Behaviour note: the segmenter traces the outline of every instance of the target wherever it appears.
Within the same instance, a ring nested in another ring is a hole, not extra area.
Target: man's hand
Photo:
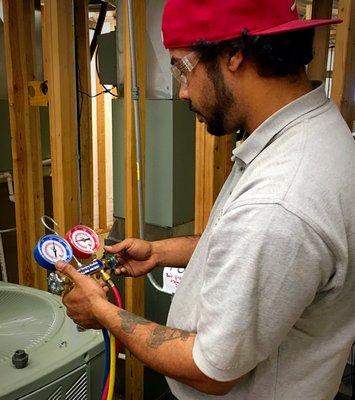
[[[94,314],[94,309],[100,304],[108,302],[106,298],[106,290],[97,282],[92,278],[79,273],[73,266],[62,261],[56,263],[56,269],[71,279],[74,284],[74,286],[72,290],[64,295],[62,300],[67,309],[67,314],[75,323],[84,328],[102,329],[102,325],[97,320]]]
[[[112,246],[105,246],[105,250],[110,253],[115,253],[117,261],[121,265],[114,271],[118,274],[121,274],[132,277],[137,277],[149,273],[157,264],[157,258],[153,251],[153,246],[151,242],[138,239],[130,238]]]

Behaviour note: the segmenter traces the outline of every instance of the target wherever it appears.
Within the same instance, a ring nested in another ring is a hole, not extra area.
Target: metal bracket
[[[47,81],[29,81],[28,84],[28,89],[29,101],[31,106],[48,106],[48,95],[47,97],[48,90],[48,86]]]

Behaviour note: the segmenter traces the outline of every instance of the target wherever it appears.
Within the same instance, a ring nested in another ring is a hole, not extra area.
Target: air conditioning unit
[[[0,400],[7,400],[73,400],[100,399],[104,370],[104,345],[101,331],[90,330],[79,331],[77,327],[66,315],[66,311],[61,302],[60,297],[43,291],[18,285],[0,282]],[[28,355],[28,366],[18,369],[13,365],[12,358],[16,350],[24,350]]]

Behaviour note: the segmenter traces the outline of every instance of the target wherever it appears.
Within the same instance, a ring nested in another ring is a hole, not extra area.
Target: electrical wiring
[[[99,96],[105,93],[106,93],[106,91],[102,91],[96,94],[92,95],[89,94],[83,91],[79,90],[79,93],[83,94],[84,95],[85,95],[90,98],[94,98]]]
[[[101,83],[101,79],[100,72],[98,64],[98,53],[96,50],[95,59],[95,66],[97,75],[99,79],[99,81],[104,90],[105,93],[108,93],[117,98],[120,98],[120,96],[114,93],[103,84]]]

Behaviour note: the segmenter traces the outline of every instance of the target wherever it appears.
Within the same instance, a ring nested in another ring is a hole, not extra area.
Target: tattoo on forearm
[[[124,310],[119,310],[118,313],[121,319],[121,327],[124,332],[128,334],[129,334],[133,333],[137,325],[146,325],[152,323],[144,318],[131,313]]]
[[[147,341],[148,346],[153,348],[157,348],[165,342],[173,340],[179,340],[186,341],[194,334],[178,329],[176,329],[158,325],[151,334]]]
[[[178,329],[166,327],[166,326],[157,325],[151,333],[146,342],[149,347],[153,348],[157,348],[166,342],[174,340],[179,340],[186,341],[195,334]],[[127,334],[132,334],[137,326],[142,325],[154,324],[154,323],[145,319],[144,318],[131,313],[124,310],[119,310],[118,314],[121,319],[121,327],[123,331]]]

